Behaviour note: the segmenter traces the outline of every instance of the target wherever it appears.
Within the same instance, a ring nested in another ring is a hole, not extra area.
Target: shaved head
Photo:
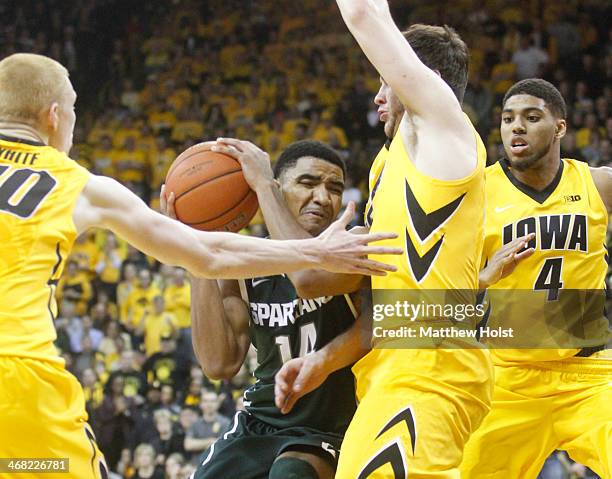
[[[10,56],[0,61],[0,121],[27,123],[36,127],[42,113],[49,109],[53,103],[60,103],[69,92],[68,72],[66,68],[53,59],[40,55],[25,53],[18,53]]]

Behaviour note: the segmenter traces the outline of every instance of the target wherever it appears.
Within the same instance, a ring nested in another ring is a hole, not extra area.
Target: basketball
[[[257,197],[244,178],[239,162],[230,156],[205,149],[204,145],[197,144],[184,151],[173,162],[166,177],[166,192],[175,194],[175,209],[177,217],[180,221],[196,229],[206,231],[221,231],[236,232],[248,225],[258,209]]]

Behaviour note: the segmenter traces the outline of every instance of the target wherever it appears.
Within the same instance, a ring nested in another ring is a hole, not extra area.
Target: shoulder
[[[593,182],[609,214],[612,213],[612,168],[605,166],[601,167],[589,167]]]
[[[600,167],[589,167],[589,170],[595,182],[608,183],[612,180],[612,168],[607,166]]]
[[[607,166],[600,167],[588,167],[596,187],[599,190],[600,194],[609,194],[609,192],[612,188],[612,168]]]

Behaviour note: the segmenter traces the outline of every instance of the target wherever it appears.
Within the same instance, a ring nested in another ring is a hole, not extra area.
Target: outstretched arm
[[[336,0],[344,21],[365,54],[384,80],[398,97],[402,103],[412,114],[429,119],[460,124],[465,123],[459,102],[449,86],[443,81],[439,75],[422,63],[392,19],[387,0]]]
[[[95,226],[109,229],[125,239],[135,247],[165,263],[183,266],[198,276],[210,278],[244,278],[271,275],[307,268],[318,267],[333,271],[367,274],[380,274],[391,268],[367,259],[368,254],[401,253],[395,248],[366,246],[367,242],[388,238],[388,234],[364,235],[352,235],[344,230],[350,218],[349,212],[316,239],[285,241],[266,240],[228,233],[200,232],[151,210],[134,194],[113,179],[92,175],[77,202],[73,218],[79,232]]]
[[[313,238],[308,232],[304,230],[287,207],[278,183],[274,178],[268,154],[250,142],[229,138],[219,138],[216,144],[212,146],[212,150],[226,154],[234,158],[240,163],[246,180],[256,194],[264,217],[266,226],[272,238],[277,239],[302,239]],[[359,289],[364,279],[364,275],[333,273],[319,269],[309,269],[292,272],[287,275],[295,287],[298,294],[301,298],[314,298],[324,296],[351,293]]]

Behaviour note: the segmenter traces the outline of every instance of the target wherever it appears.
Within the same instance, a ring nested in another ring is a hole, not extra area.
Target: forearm
[[[115,181],[105,178],[92,176],[79,199],[73,216],[79,232],[91,226],[108,228],[146,254],[155,257],[164,263],[182,266],[199,276],[209,278],[246,278],[278,274],[313,267],[324,255],[323,248],[316,239],[299,241],[279,242],[227,233],[200,232],[151,210],[135,195]]]
[[[323,348],[316,353],[320,356],[326,372],[328,375],[338,370],[353,364],[363,357],[370,350],[371,336],[371,324],[368,316],[361,315],[348,330],[335,338]]]
[[[209,280],[199,279],[191,276],[191,316],[192,340],[194,351],[205,374],[209,377],[215,379],[221,379],[233,377],[240,367],[247,352],[241,346],[237,333],[234,329],[232,322],[228,320],[223,299],[216,280]]]
[[[280,189],[275,182],[270,181],[259,187],[256,192],[258,199],[264,218],[266,226],[270,234],[273,239],[302,239],[313,238],[310,234],[301,227],[295,218],[288,209],[286,205]]]
[[[321,256],[322,251],[315,239],[281,241],[264,239],[226,233],[201,233],[198,237],[201,248],[207,252],[201,254],[208,259],[207,265],[196,265],[191,259],[185,262],[184,266],[200,276],[211,278],[228,279],[242,279],[280,274],[313,267]]]

